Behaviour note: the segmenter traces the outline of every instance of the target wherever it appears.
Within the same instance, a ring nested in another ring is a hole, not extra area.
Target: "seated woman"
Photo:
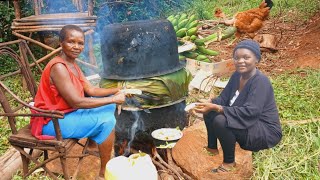
[[[62,48],[61,53],[50,61],[46,66],[42,74],[38,90],[35,99],[35,106],[42,109],[55,110],[66,112],[64,119],[59,119],[62,136],[64,138],[88,138],[95,141],[98,145],[101,161],[101,168],[99,174],[100,178],[104,176],[105,168],[106,163],[110,160],[114,139],[114,129],[116,121],[114,115],[116,104],[122,104],[125,100],[125,95],[119,92],[119,88],[109,89],[98,88],[91,85],[75,62],[75,60],[84,49],[85,36],[83,31],[77,26],[72,25],[68,25],[63,27],[59,34],[60,44]],[[55,133],[52,120],[38,117],[33,117],[30,122],[32,134],[39,139],[54,139]]]
[[[268,78],[260,71],[256,68],[256,64],[260,61],[261,57],[260,48],[259,44],[252,40],[244,40],[237,44],[233,51],[233,56],[236,72],[234,72],[225,88],[218,97],[207,103],[198,103],[194,110],[199,113],[203,113],[208,135],[208,145],[207,150],[212,153],[218,154],[217,143],[218,138],[223,150],[223,163],[217,168],[212,170],[212,172],[224,172],[229,171],[235,167],[235,145],[237,141],[243,150],[257,151],[273,147],[278,144],[282,137],[282,133],[272,85]]]

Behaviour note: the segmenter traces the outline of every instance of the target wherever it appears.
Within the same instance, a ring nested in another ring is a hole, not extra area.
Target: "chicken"
[[[269,15],[271,7],[272,9],[273,4],[272,0],[264,0],[264,2],[263,0],[258,8],[256,8],[250,9],[246,11],[240,12],[235,15],[233,19],[229,20],[226,20],[223,12],[219,9],[218,8],[215,12],[215,16],[219,18],[223,18],[224,19],[224,23],[228,25],[233,25],[237,28],[236,37],[240,37],[240,35],[245,33],[246,34],[251,35],[263,27],[263,23],[267,18]]]

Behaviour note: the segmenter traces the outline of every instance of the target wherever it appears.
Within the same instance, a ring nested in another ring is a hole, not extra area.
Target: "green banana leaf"
[[[143,94],[142,96],[136,95],[133,96],[133,102],[127,102],[127,106],[139,106],[139,108],[150,108],[167,104],[177,101],[184,98],[188,95],[188,87],[190,82],[192,78],[191,73],[185,69],[178,70],[180,71],[164,75],[136,80],[126,80],[128,81],[120,80],[114,80],[102,79],[100,82],[100,87],[104,88],[108,88],[117,87],[131,89],[138,89],[142,90]]]

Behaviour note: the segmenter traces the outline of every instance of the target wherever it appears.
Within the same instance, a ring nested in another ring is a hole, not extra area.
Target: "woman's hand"
[[[125,101],[126,95],[124,93],[120,92],[116,93],[113,97],[112,95],[112,102],[118,104],[119,105],[124,103]]]
[[[195,108],[193,110],[198,113],[206,114],[210,112],[211,111],[219,111],[221,106],[216,104],[208,103],[197,103]]]

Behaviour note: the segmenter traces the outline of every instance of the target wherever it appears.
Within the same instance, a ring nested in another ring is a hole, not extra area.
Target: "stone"
[[[230,172],[218,173],[214,173],[210,172],[212,168],[216,168],[222,163],[223,159],[223,153],[220,145],[218,144],[219,155],[212,156],[204,149],[207,145],[207,133],[204,121],[202,121],[183,130],[183,135],[181,139],[176,144],[172,151],[172,155],[177,165],[181,167],[185,173],[186,173],[196,180],[223,179],[247,179],[251,177],[253,172],[252,165],[252,152],[241,149],[237,143],[236,150],[235,154],[237,167],[234,171]]]

